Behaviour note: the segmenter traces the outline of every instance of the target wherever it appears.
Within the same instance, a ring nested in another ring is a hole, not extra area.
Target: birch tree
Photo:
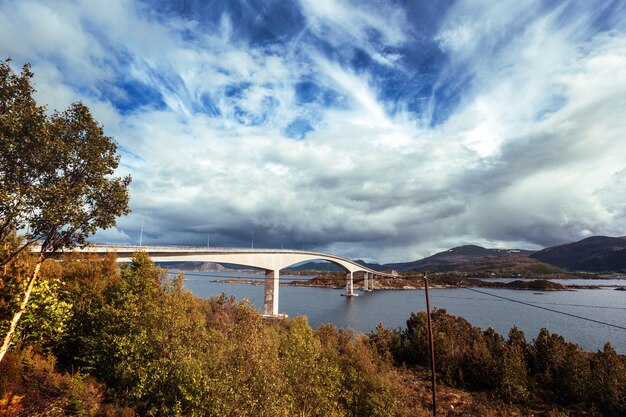
[[[25,283],[17,309],[11,319],[0,350],[0,362],[8,350],[20,318],[25,310],[46,253],[85,245],[86,238],[98,230],[113,227],[118,216],[129,213],[128,186],[131,180],[129,176],[119,178],[114,175],[119,163],[116,141],[104,134],[102,126],[95,121],[87,107],[81,103],[74,103],[67,110],[47,116],[44,107],[37,105],[33,97],[34,89],[31,83],[32,73],[28,64],[23,67],[21,74],[14,74],[8,60],[0,63],[0,242],[18,232],[23,236],[23,243],[0,258],[0,266],[8,264],[22,251],[36,249],[38,254],[34,269]]]

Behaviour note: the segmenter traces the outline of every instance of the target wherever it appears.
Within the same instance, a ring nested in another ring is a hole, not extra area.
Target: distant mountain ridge
[[[449,271],[463,269],[461,266],[466,265],[476,260],[486,258],[494,257],[511,256],[526,257],[534,252],[532,251],[517,249],[490,249],[475,245],[464,245],[447,250],[413,262],[384,264],[383,268],[394,269],[401,271]]]
[[[495,265],[499,267],[512,267],[519,264],[540,264],[540,261],[529,260],[528,256],[534,251],[515,249],[489,249],[474,245],[465,245],[441,252],[420,260],[401,263],[390,263],[386,264],[370,263],[360,260],[355,260],[356,263],[377,271],[394,270],[401,272],[416,271],[439,272],[458,270],[472,271],[476,269],[475,261],[481,260],[480,267],[488,268]],[[319,262],[311,261],[288,269],[300,271],[307,270],[337,272],[343,269],[339,267],[325,262]]]
[[[576,242],[564,244],[547,248],[532,254],[530,257],[549,264],[575,271],[601,272],[616,271],[626,271],[626,237],[593,236]]]

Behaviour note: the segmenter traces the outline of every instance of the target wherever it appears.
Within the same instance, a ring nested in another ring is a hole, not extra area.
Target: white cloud
[[[351,35],[352,38],[365,44],[369,39],[368,31],[375,30],[382,35],[384,44],[395,45],[403,43],[407,38],[404,28],[406,28],[404,15],[401,8],[377,4],[376,9],[361,2],[352,3],[333,0],[301,0],[300,3],[312,29],[321,34],[328,35],[328,30]]]
[[[307,29],[313,32],[321,39],[333,45],[339,50],[346,44],[352,44],[366,50],[373,59],[384,65],[394,66],[400,55],[385,49],[386,46],[395,47],[404,44],[409,38],[409,25],[402,9],[392,4],[377,3],[373,6],[363,2],[348,2],[333,0],[300,0],[300,4],[308,24]]]
[[[283,234],[289,243],[336,251],[347,256],[382,261],[411,260],[454,245],[471,243],[531,247],[584,237],[590,233],[625,234],[625,190],[626,127],[621,109],[626,108],[626,35],[620,30],[597,34],[589,17],[566,20],[556,11],[540,12],[540,2],[460,2],[449,11],[436,38],[448,57],[436,89],[460,82],[463,94],[447,120],[432,128],[421,115],[403,111],[392,114],[376,74],[349,68],[302,35],[295,45],[252,46],[233,37],[233,23],[225,14],[214,27],[202,26],[202,22],[149,14],[135,3],[122,0],[106,3],[58,1],[53,10],[44,2],[28,0],[0,4],[0,54],[14,56],[16,65],[32,61],[40,101],[60,109],[82,98],[124,150],[121,172],[133,174],[132,197],[133,215],[119,221],[119,230],[99,234],[100,239],[136,240],[141,216],[145,217],[145,240],[154,243],[204,243],[203,228],[210,223],[214,244],[242,244],[255,229],[255,241],[278,245]],[[411,27],[402,10],[374,10],[368,6],[330,1],[300,2],[310,32],[325,39],[341,56],[348,44],[364,49],[378,62],[395,68],[403,64],[398,49],[411,43]],[[112,103],[127,93],[118,84],[119,79],[139,82],[162,95],[165,108],[156,108],[152,102],[124,113]],[[295,85],[305,78],[341,96],[341,104],[297,103]],[[284,129],[297,117],[305,118],[316,128],[300,141],[285,138]],[[192,40],[182,35],[188,29],[195,33]]]

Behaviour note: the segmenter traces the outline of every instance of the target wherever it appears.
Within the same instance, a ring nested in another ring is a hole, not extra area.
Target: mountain
[[[540,261],[571,270],[595,272],[610,271],[626,271],[626,238],[619,237],[593,236],[577,242],[559,245],[541,250],[531,255],[531,257]]]
[[[495,256],[488,256],[471,260],[467,262],[453,265],[453,271],[469,273],[470,276],[487,276],[492,275],[508,277],[521,276],[528,278],[535,277],[540,277],[548,275],[561,275],[566,274],[565,270],[529,257],[527,254],[523,255],[513,253],[511,254],[502,254]],[[434,272],[440,271],[445,272],[450,272],[450,266],[442,266],[438,269],[433,266],[430,270]]]
[[[453,248],[416,261],[403,263],[393,263],[382,266],[388,269],[394,269],[400,271],[428,271],[432,272],[439,271],[447,271],[460,270],[467,267],[475,261],[481,259],[491,257],[495,258],[506,256],[526,257],[534,252],[530,251],[515,249],[489,249],[474,245],[467,245]]]

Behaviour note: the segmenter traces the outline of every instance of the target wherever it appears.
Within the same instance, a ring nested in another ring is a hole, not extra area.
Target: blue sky
[[[626,236],[626,7],[624,1],[348,1],[330,0],[270,1],[72,1],[0,0],[0,57],[11,57],[16,68],[29,61],[36,75],[37,99],[53,111],[81,99],[119,144],[122,160],[121,174],[132,174],[132,214],[119,220],[117,228],[99,233],[96,240],[137,243],[143,216],[145,243],[206,245],[208,231],[215,246],[246,246],[254,233],[255,246],[300,248],[322,250],[380,262],[413,260],[456,245],[475,244],[493,247],[538,248],[598,234]]]

